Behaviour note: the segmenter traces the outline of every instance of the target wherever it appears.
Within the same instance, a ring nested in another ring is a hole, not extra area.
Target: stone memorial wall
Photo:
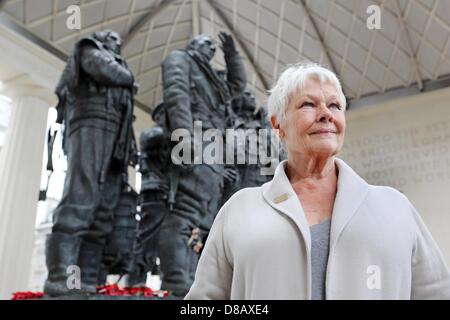
[[[444,254],[450,265],[450,88],[395,100],[375,106],[348,111],[347,116],[347,130],[344,148],[340,156],[351,165],[353,169],[371,184],[391,186],[404,193],[418,210]]]

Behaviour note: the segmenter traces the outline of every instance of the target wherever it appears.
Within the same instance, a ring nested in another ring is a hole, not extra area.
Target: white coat
[[[437,245],[416,210],[405,196],[393,188],[369,185],[343,161],[335,158],[339,170],[337,192],[332,214],[329,256],[326,277],[326,299],[450,299],[450,271]],[[260,187],[243,189],[231,197],[218,213],[199,261],[194,283],[185,299],[311,299],[311,243],[309,226],[300,202],[293,189],[284,170],[286,161],[279,164],[272,180]]]

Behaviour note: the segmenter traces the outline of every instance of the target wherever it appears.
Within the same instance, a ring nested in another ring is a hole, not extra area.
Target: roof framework
[[[211,34],[218,42],[217,33],[222,30],[232,34],[241,53],[248,73],[248,86],[255,92],[260,103],[264,101],[268,90],[282,70],[288,65],[304,59],[313,60],[328,65],[341,79],[345,93],[353,104],[379,96],[387,96],[394,90],[402,90],[406,92],[426,90],[428,84],[448,79],[450,66],[450,2],[445,0],[208,0],[42,0],[38,1],[20,0],[0,0],[1,22],[12,25],[48,50],[62,58],[67,56],[77,40],[98,30],[106,28],[114,29],[122,35],[124,40],[123,53],[140,84],[140,91],[137,99],[141,108],[148,111],[158,104],[161,97],[160,63],[171,50],[183,48],[192,36],[202,33]],[[73,3],[81,7],[82,30],[69,30],[66,26],[67,17],[66,8]],[[381,9],[381,30],[369,30],[365,24],[369,14],[365,11],[369,5],[378,5]],[[218,67],[224,67],[223,57],[218,53],[212,62]]]

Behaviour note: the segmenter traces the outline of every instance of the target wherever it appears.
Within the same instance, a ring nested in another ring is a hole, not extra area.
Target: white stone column
[[[0,154],[0,299],[10,299],[13,292],[28,290],[38,197],[42,166],[43,150],[45,143],[48,108],[55,105],[56,99],[55,95],[48,90],[32,85],[23,85],[10,89],[8,94],[12,99],[12,112],[5,138],[5,143]]]

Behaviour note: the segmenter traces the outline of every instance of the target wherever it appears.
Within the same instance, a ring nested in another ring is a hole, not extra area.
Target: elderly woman
[[[222,207],[216,218],[198,265],[195,280],[185,299],[432,299],[437,298],[450,299],[450,272],[438,247],[415,209],[405,196],[392,188],[370,185],[360,177],[343,161],[336,157],[343,145],[346,125],[345,115],[346,101],[339,81],[334,73],[316,64],[297,64],[289,68],[281,75],[268,100],[269,117],[288,153],[288,160],[280,163],[272,180],[260,187],[243,189],[232,196]]]

